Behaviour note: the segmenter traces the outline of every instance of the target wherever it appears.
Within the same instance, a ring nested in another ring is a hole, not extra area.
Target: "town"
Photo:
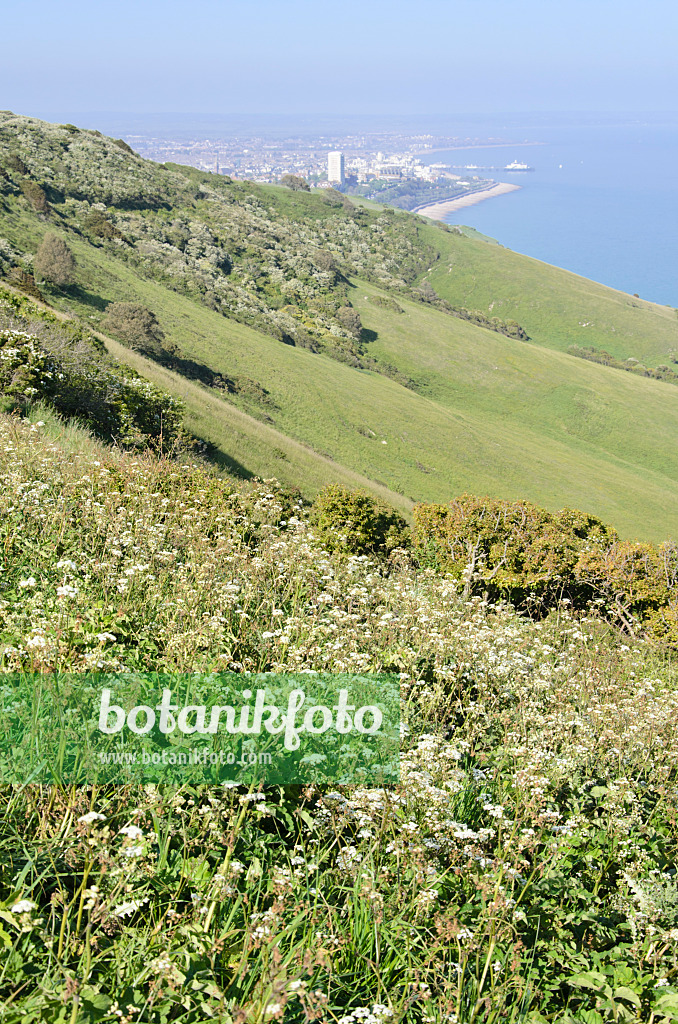
[[[275,184],[280,182],[311,188],[328,188],[410,210],[443,200],[456,198],[491,186],[494,182],[488,172],[500,170],[528,170],[527,166],[515,164],[504,167],[485,167],[474,164],[456,165],[434,159],[437,153],[450,157],[450,151],[497,146],[509,147],[517,141],[500,138],[478,138],[385,132],[339,135],[279,135],[262,133],[254,135],[216,134],[202,139],[143,135],[126,135],[125,140],[141,155],[159,162],[184,164],[235,179]]]

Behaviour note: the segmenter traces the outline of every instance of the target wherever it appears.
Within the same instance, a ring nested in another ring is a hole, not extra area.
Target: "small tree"
[[[310,185],[300,176],[288,173],[281,178],[281,184],[295,191],[310,191]]]
[[[72,284],[75,279],[76,263],[71,251],[64,241],[57,234],[47,233],[44,237],[34,259],[34,271],[43,279],[60,288]]]
[[[49,214],[51,211],[51,207],[47,199],[46,193],[42,187],[35,182],[29,179],[23,179],[20,184],[21,191],[34,210],[39,213]]]
[[[113,302],[107,308],[106,326],[113,334],[130,347],[142,353],[156,358],[162,355],[164,351],[163,347],[164,335],[155,315],[152,311],[138,303]]]

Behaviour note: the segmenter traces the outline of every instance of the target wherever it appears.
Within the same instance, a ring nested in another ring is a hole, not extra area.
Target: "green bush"
[[[44,298],[43,297],[37,286],[33,275],[29,273],[19,266],[9,268],[8,281],[15,287],[27,295],[40,301]]]
[[[44,280],[59,287],[63,287],[73,284],[75,280],[76,263],[71,251],[65,242],[57,235],[50,232],[45,235],[41,244],[36,253],[34,264],[35,272]]]
[[[104,214],[100,209],[93,208],[87,215],[84,222],[84,227],[89,234],[97,238],[107,239],[105,240],[116,238],[121,239],[123,236],[119,230]]]
[[[44,401],[62,415],[83,422],[99,437],[128,449],[168,452],[183,437],[181,404],[130,369],[110,363],[80,331],[58,323],[49,314],[31,319],[30,308],[20,300],[3,304],[6,312],[0,307],[0,390],[20,410],[37,401]]]
[[[14,152],[10,152],[6,158],[5,165],[10,169],[22,175],[26,175],[28,172],[28,168],[24,162],[18,154]]]
[[[162,347],[164,339],[164,334],[154,313],[139,303],[113,302],[107,308],[105,326],[114,335],[131,348],[147,355],[156,356],[162,354]]]
[[[23,179],[20,186],[22,193],[36,212],[46,214],[50,213],[51,209],[45,192],[41,186],[31,180]]]
[[[567,509],[552,513],[524,501],[513,502],[463,495],[446,505],[422,504],[415,507],[415,550],[421,563],[453,576],[463,586],[465,595],[486,593],[491,601],[505,599],[520,608],[543,614],[566,598],[578,611],[595,604],[608,619],[633,634],[640,628],[664,644],[678,645],[678,546],[668,543],[657,546],[620,540],[613,529],[592,515]]]
[[[366,492],[349,489],[340,485],[330,485],[316,497],[311,510],[311,521],[315,527],[323,544],[331,550],[339,550],[354,554],[387,554],[395,548],[409,545],[409,532],[406,521],[396,510]]]
[[[507,501],[463,495],[446,505],[422,504],[415,507],[416,546],[420,559],[464,582],[467,593],[487,592],[491,599],[506,599],[519,606],[536,603],[543,608],[550,607],[565,596],[579,607],[592,598],[591,588],[574,572],[583,546],[603,549],[616,538],[615,532],[595,517],[573,510],[551,513],[526,501]]]

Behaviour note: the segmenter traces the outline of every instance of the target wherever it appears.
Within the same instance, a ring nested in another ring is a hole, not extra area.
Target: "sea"
[[[492,139],[519,140],[514,143],[435,152],[422,157],[423,162],[439,162],[461,167],[503,168],[512,161],[527,164],[533,171],[475,170],[469,173],[519,185],[521,190],[494,197],[446,216],[446,223],[469,225],[509,248],[656,303],[678,307],[678,115],[649,115],[628,118],[596,117],[579,120],[573,117],[475,124],[475,131]]]

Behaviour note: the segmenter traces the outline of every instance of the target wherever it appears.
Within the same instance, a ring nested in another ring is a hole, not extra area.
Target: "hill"
[[[444,500],[464,491],[509,498],[524,497],[553,509],[575,504],[610,522],[624,535],[656,540],[677,537],[678,395],[673,385],[574,358],[566,349],[584,343],[655,365],[670,361],[678,339],[676,314],[415,216],[353,203],[337,193],[321,195],[230,180],[181,167],[154,165],[100,134],[1,113],[0,253],[6,278],[23,285],[47,230],[66,241],[77,261],[77,283],[65,288],[37,280],[45,300],[99,332],[110,354],[183,401],[188,429],[208,442],[213,456],[225,471],[242,476],[274,476],[310,495],[332,479],[369,487],[405,510],[415,500]],[[106,309],[115,301],[135,302],[154,312],[163,337],[156,347],[113,339]]]

